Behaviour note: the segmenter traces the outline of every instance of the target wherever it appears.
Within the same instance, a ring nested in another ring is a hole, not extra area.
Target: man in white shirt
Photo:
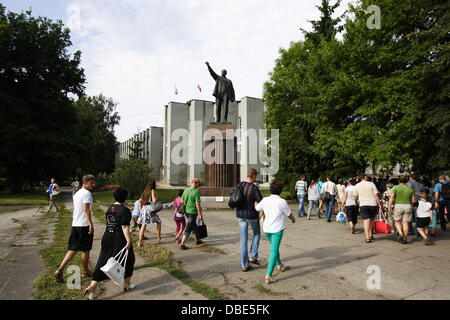
[[[82,188],[73,196],[73,215],[72,228],[68,243],[68,251],[60,266],[54,274],[55,277],[58,282],[64,283],[63,273],[66,266],[79,251],[82,251],[83,274],[84,277],[89,277],[92,275],[88,267],[89,261],[89,254],[92,247],[94,232],[94,228],[92,214],[92,208],[93,200],[91,192],[95,186],[95,177],[92,175],[85,175],[82,180],[83,184]]]
[[[373,232],[375,221],[375,217],[378,211],[378,208],[382,209],[381,203],[379,199],[378,191],[374,183],[370,181],[367,175],[363,175],[360,179],[362,181],[355,185],[355,200],[359,200],[360,213],[364,221],[364,227],[366,238],[366,243],[370,243],[374,240],[373,236]]]
[[[321,194],[325,195],[323,200],[326,206],[326,216],[327,222],[331,222],[331,218],[337,192],[337,188],[335,183],[331,181],[331,177],[327,177],[327,182],[324,183],[321,190]]]

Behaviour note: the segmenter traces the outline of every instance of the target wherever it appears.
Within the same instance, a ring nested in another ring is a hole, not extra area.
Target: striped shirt
[[[308,185],[306,181],[305,181],[300,180],[296,182],[297,191],[297,195],[305,195],[306,193],[306,189]]]

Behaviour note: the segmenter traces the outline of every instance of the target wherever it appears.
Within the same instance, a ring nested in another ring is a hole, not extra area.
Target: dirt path
[[[39,251],[47,246],[52,240],[54,223],[54,219],[44,219],[44,209],[39,210],[39,207],[35,206],[26,209],[1,213],[0,226],[0,268],[2,271],[0,274],[0,299],[6,300],[15,299],[33,299],[34,293],[33,283],[45,269]]]
[[[203,300],[206,298],[195,292],[189,287],[165,271],[157,268],[149,267],[141,267],[145,264],[143,258],[136,254],[135,270],[131,282],[137,284],[136,289],[124,294],[122,288],[109,281],[104,281],[104,290],[98,300]],[[99,255],[101,247],[101,239],[105,230],[105,224],[94,218],[95,232],[93,247],[91,254],[91,265],[95,265]],[[105,207],[100,207],[104,210],[108,209]],[[68,206],[72,206],[71,202]]]

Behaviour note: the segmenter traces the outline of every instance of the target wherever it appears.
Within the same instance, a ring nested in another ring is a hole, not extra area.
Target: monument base
[[[234,135],[234,128],[232,124],[226,123],[220,123],[218,124],[210,124],[206,129],[215,129],[209,133],[212,135],[206,138],[210,141],[206,147],[207,148],[212,147],[213,152],[208,159],[208,163],[204,163],[205,173],[205,184],[201,189],[201,196],[229,196],[233,189],[239,183],[239,173],[240,167],[237,162],[237,141]],[[215,136],[219,132],[220,136]]]
[[[224,196],[225,197],[229,197],[231,192],[233,191],[234,187],[219,188],[204,186],[203,185],[200,189],[200,194],[201,196],[212,197],[220,197]]]

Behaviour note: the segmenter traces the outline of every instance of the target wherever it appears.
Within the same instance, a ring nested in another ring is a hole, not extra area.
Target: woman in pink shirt
[[[183,193],[183,190],[179,189],[181,190],[178,190],[178,198],[174,199],[172,203],[175,209],[174,210],[173,218],[176,223],[176,241],[177,243],[181,243],[181,236],[185,229],[186,225],[186,223],[184,215],[178,212],[178,209],[182,201],[181,197]]]

